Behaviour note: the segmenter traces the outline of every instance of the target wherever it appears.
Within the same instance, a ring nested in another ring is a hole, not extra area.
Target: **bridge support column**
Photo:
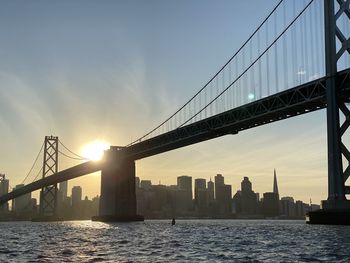
[[[120,221],[143,221],[143,217],[136,214],[136,203],[135,180],[135,160],[129,160],[118,154],[118,147],[113,147],[106,153],[107,165],[101,172],[101,192],[99,212],[99,216],[91,218],[94,221],[101,221],[105,222]]]
[[[344,34],[337,24],[337,20],[343,16],[347,23],[350,23],[350,0],[324,0],[325,34],[325,44],[326,74],[327,78],[326,82],[327,94],[327,121],[328,165],[328,199],[322,202],[322,209],[320,210],[308,213],[307,217],[308,223],[319,224],[341,224],[350,225],[350,200],[347,200],[345,195],[350,193],[350,187],[345,185],[350,173],[350,152],[342,141],[342,137],[350,125],[350,112],[345,103],[349,103],[349,98],[340,98],[337,93],[337,90],[341,84],[336,82],[335,76],[337,73],[337,63],[342,56],[350,53],[350,39],[346,39],[346,34]],[[345,118],[344,122],[340,127],[340,122],[339,113],[342,112]],[[336,38],[340,42],[340,47],[337,51]],[[345,169],[343,169],[345,163],[343,160],[348,162]],[[334,4],[338,4],[336,9]]]

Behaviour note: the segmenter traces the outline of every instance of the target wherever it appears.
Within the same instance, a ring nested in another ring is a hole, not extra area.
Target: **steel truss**
[[[342,165],[346,165],[346,167],[343,167],[343,172],[342,174],[344,186],[344,190],[345,194],[350,194],[350,186],[345,185],[346,182],[350,175],[350,153],[348,149],[344,143],[342,139],[340,142],[341,147],[341,152],[342,154],[348,162],[347,164],[342,163],[344,164]],[[345,102],[340,102],[338,105],[340,110],[344,116],[344,121],[341,125],[339,129],[340,131],[340,136],[342,137],[348,129],[350,125],[350,112],[349,108],[346,104]]]
[[[327,79],[326,83],[327,91],[327,119],[328,163],[328,198],[324,206],[328,208],[339,208],[340,204],[347,200],[345,195],[350,193],[350,187],[345,185],[350,173],[350,169],[349,165],[350,159],[350,154],[345,144],[343,143],[342,138],[350,124],[350,113],[346,103],[348,99],[339,97],[339,91],[342,87],[343,83],[336,78],[338,61],[346,54],[346,52],[350,54],[350,38],[347,39],[346,36],[338,26],[337,21],[342,17],[350,22],[350,15],[349,0],[324,0],[325,24],[325,43],[326,73]],[[344,123],[340,124],[339,113],[343,113],[345,119]],[[348,161],[347,165],[343,163],[343,156]],[[336,41],[338,40],[340,44],[337,49]],[[346,166],[345,170],[342,168]]]
[[[322,78],[276,94],[222,113],[183,127],[174,130],[131,146],[124,149],[126,155],[134,159],[139,159],[174,149],[228,134],[235,134],[240,131],[299,115],[321,109],[327,107],[326,96],[326,85],[327,77]],[[346,70],[336,74],[336,81],[340,83],[338,91],[339,98],[345,101],[350,98],[350,70]]]
[[[344,117],[344,122],[339,126],[340,144],[341,153],[343,157],[347,160],[347,164],[342,161],[342,176],[344,187],[344,194],[350,194],[350,186],[346,185],[346,182],[350,175],[350,154],[349,150],[344,143],[342,139],[344,134],[348,129],[350,125],[350,111],[348,106],[346,102],[350,102],[349,101],[338,99],[338,107],[340,111]],[[339,4],[339,9],[335,15],[335,19],[336,35],[337,39],[340,41],[341,45],[340,49],[336,53],[336,61],[338,61],[344,54],[346,51],[350,56],[350,37],[346,39],[345,35],[343,33],[339,28],[336,22],[344,13],[345,17],[350,24],[350,0],[337,0],[338,6]],[[340,85],[341,89],[341,82]]]
[[[43,169],[42,178],[58,173],[58,137],[46,136],[45,139],[44,152],[43,165]],[[52,216],[56,215],[57,199],[57,183],[42,188],[40,195],[40,216]]]

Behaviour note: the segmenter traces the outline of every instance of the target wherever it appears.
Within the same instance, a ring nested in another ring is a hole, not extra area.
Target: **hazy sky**
[[[102,139],[113,145],[125,145],[152,128],[172,113],[198,90],[211,76],[237,49],[276,4],[278,0],[176,1],[17,1],[0,2],[0,171],[6,174],[12,186],[20,183],[30,167],[46,135],[56,135],[72,150],[79,152],[84,145],[96,139]],[[256,192],[272,191],[273,169],[277,169],[280,196],[291,196],[309,203],[310,197],[315,203],[327,197],[327,171],[325,111],[317,112],[242,132],[234,136],[229,136],[137,161],[137,175],[143,179],[151,179],[154,184],[175,184],[177,176],[186,174],[196,178],[213,178],[217,172],[225,175],[225,182],[233,185],[234,192],[238,189],[244,175],[249,177]],[[69,187],[79,184],[83,186],[83,195],[99,195],[99,176],[93,175],[71,181]],[[63,158],[59,160],[61,170],[75,163]],[[31,181],[38,170],[39,165],[27,182]]]

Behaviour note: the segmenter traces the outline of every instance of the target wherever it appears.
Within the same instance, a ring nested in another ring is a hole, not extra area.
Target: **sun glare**
[[[103,141],[97,140],[95,141],[90,143],[84,146],[82,150],[82,156],[90,160],[97,161],[101,159],[103,155],[105,150],[109,148],[109,144]]]

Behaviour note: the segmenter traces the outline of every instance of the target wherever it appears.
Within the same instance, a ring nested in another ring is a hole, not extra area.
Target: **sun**
[[[103,158],[104,151],[110,147],[108,143],[104,141],[98,140],[97,140],[85,145],[82,149],[82,156],[90,160],[96,161],[101,160],[102,156]]]

